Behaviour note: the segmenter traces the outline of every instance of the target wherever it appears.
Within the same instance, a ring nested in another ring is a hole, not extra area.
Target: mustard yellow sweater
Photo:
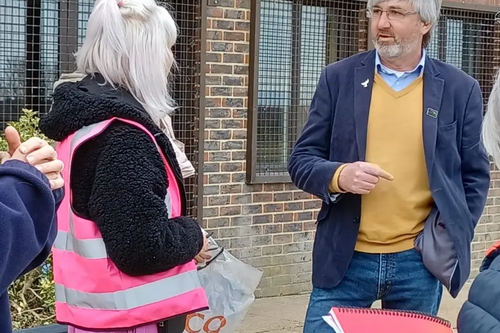
[[[399,92],[393,89],[376,73],[373,87],[368,124],[366,154],[366,161],[377,165],[394,176],[394,181],[388,181],[381,179],[372,192],[362,197],[362,207],[359,236],[356,246],[357,251],[369,253],[390,253],[403,251],[413,248],[415,238],[423,228],[425,220],[431,211],[433,201],[429,187],[424,154],[422,125],[423,109],[423,81],[422,76]],[[343,166],[336,171],[330,189],[334,192],[341,192],[338,186],[338,179]]]

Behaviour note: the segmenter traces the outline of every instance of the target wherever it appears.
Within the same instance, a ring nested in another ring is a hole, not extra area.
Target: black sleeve
[[[95,177],[88,205],[88,212],[91,219],[96,222],[104,240],[109,257],[121,271],[132,276],[147,275],[165,271],[179,265],[187,263],[197,255],[203,246],[203,235],[199,224],[188,216],[169,219],[165,200],[168,184],[165,169],[159,153],[155,145],[147,135],[140,130],[123,124],[112,125],[104,134],[96,164]]]

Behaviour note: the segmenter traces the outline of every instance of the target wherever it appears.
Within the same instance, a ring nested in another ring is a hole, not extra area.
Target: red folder
[[[441,318],[418,312],[410,311],[361,308],[337,307],[333,307],[330,311],[328,315],[322,318],[333,328],[336,333],[363,333],[367,332],[378,333],[453,333],[451,323]]]

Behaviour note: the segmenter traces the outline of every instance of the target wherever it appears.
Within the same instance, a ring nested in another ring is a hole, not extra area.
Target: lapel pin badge
[[[369,80],[368,78],[366,81],[361,83],[361,85],[365,88],[368,86]]]
[[[428,108],[426,112],[426,115],[433,118],[437,118],[438,116],[438,111],[434,109],[430,108]]]

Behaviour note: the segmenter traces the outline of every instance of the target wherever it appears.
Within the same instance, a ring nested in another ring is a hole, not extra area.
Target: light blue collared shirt
[[[402,72],[393,70],[388,68],[381,63],[380,58],[378,52],[375,52],[375,65],[378,73],[384,80],[388,85],[396,91],[400,91],[410,85],[413,81],[419,77],[425,65],[425,61],[426,55],[425,49],[423,48],[422,57],[419,63],[412,71]]]

